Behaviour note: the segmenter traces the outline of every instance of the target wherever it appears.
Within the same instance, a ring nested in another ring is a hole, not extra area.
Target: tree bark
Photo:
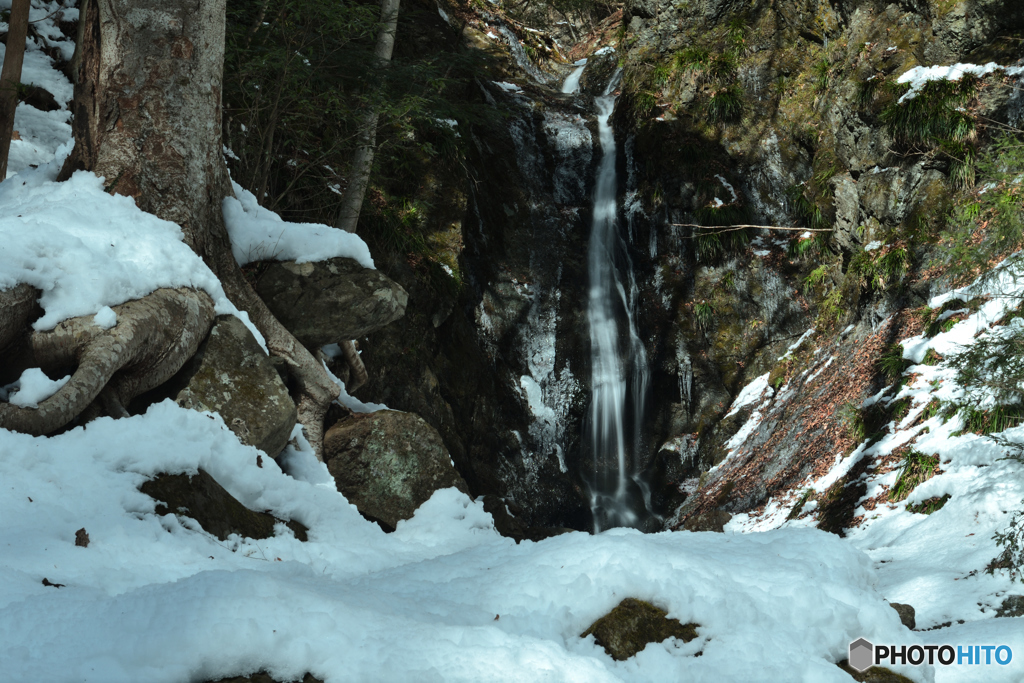
[[[13,135],[15,114],[18,102],[18,87],[20,83],[26,44],[30,4],[30,0],[13,0],[9,22],[3,66],[0,72],[0,183],[6,178],[10,146]]]
[[[108,192],[132,196],[141,209],[182,226],[185,242],[200,255],[220,279],[228,296],[237,307],[246,311],[265,338],[270,353],[285,360],[298,384],[298,416],[316,453],[321,453],[323,421],[328,405],[340,393],[321,364],[274,317],[246,281],[233,255],[222,212],[222,200],[232,192],[223,155],[221,116],[226,0],[173,1],[163,0],[87,0],[80,17],[82,38],[78,46],[74,114],[75,149],[62,169],[59,179],[69,177],[77,169],[89,170],[106,178]]]
[[[340,216],[335,227],[355,233],[366,191],[368,186],[375,154],[376,132],[380,113],[376,106],[371,106],[361,120],[357,134],[358,144],[349,173],[349,181],[342,199]],[[378,34],[374,55],[377,65],[384,68],[390,63],[393,51],[400,0],[381,0],[381,28]]]

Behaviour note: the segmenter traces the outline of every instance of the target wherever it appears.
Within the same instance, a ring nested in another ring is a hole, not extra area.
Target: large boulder
[[[226,540],[232,534],[255,539],[265,539],[275,535],[275,524],[285,523],[300,541],[307,541],[307,528],[298,522],[279,520],[268,513],[254,511],[247,508],[235,498],[208,473],[201,469],[195,475],[162,473],[143,483],[139,490],[163,504],[157,506],[156,512],[162,515],[178,513],[186,514],[200,524],[204,530],[222,540]]]
[[[277,262],[270,264],[260,279],[255,289],[279,321],[307,347],[313,349],[343,340],[356,339],[403,316],[409,297],[402,287],[377,270],[364,268],[351,258],[335,258],[311,263]]]
[[[418,507],[440,489],[455,487],[464,492],[469,493],[466,483],[455,469],[449,454],[438,432],[416,414],[393,411],[379,411],[374,413],[354,415],[334,425],[325,435],[324,458],[340,492],[366,517],[378,522],[386,530],[394,530],[398,521],[411,518]]]
[[[697,624],[689,623],[685,625],[675,619],[667,619],[667,612],[647,602],[631,598],[626,598],[608,614],[594,622],[580,637],[594,635],[597,643],[602,646],[612,658],[620,661],[630,658],[642,650],[650,643],[658,643],[672,636],[687,643],[697,637]]]
[[[244,324],[234,316],[226,315],[217,318],[208,337],[199,350],[171,382],[175,388],[180,387],[173,396],[181,407],[218,413],[243,444],[254,446],[272,456],[279,454],[287,444],[297,420],[296,407],[270,359]]]

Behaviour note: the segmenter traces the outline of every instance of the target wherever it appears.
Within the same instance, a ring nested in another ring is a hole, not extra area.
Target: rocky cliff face
[[[620,151],[620,222],[642,293],[638,325],[653,369],[644,443],[634,456],[636,473],[651,484],[655,510],[681,524],[688,514],[721,508],[739,512],[761,505],[774,487],[790,485],[813,468],[839,410],[878,389],[872,376],[853,384],[836,369],[804,422],[784,413],[763,423],[759,456],[740,468],[718,468],[712,477],[701,474],[722,461],[751,408],[727,412],[743,385],[764,374],[771,392],[813,365],[815,352],[827,347],[867,367],[904,319],[892,315],[922,304],[942,254],[937,244],[953,194],[971,178],[969,160],[992,136],[978,121],[1019,125],[1023,98],[997,73],[946,100],[930,100],[916,113],[940,128],[964,113],[974,127],[956,140],[925,134],[900,100],[906,90],[896,79],[914,66],[963,62],[1013,64],[1023,57],[1024,17],[1012,1],[922,0],[898,3],[845,1],[632,0],[600,25],[528,29],[506,16],[446,4],[470,50],[486,48],[506,60],[474,96],[502,113],[502,122],[462,131],[472,139],[464,173],[444,180],[466,200],[459,220],[461,289],[417,288],[406,263],[385,264],[385,270],[411,292],[405,320],[376,334],[365,345],[364,357],[375,376],[363,398],[418,412],[439,430],[474,494],[497,493],[531,525],[588,527],[587,490],[580,475],[583,422],[590,390],[586,303],[586,247],[597,145],[592,102],[616,67],[624,68],[622,92],[614,118]],[[589,57],[577,96],[558,92],[573,60]],[[699,228],[740,225],[789,227],[784,230]],[[738,488],[728,480],[741,475],[748,483]]]

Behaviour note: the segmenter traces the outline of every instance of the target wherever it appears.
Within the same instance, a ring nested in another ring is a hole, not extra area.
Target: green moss
[[[604,648],[612,658],[621,661],[632,657],[651,643],[660,643],[672,636],[686,643],[696,638],[698,625],[694,623],[683,624],[677,620],[667,618],[667,612],[647,602],[632,598],[626,598],[609,613],[595,622],[581,634],[582,639],[593,634],[596,642]]]

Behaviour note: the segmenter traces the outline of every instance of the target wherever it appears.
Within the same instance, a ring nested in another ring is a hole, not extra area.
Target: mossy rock
[[[687,643],[697,637],[697,624],[691,623],[683,625],[677,619],[667,619],[667,612],[647,602],[628,597],[605,616],[594,622],[580,637],[594,635],[596,641],[612,658],[620,661],[630,658],[642,650],[650,643],[659,643],[673,636]]]
[[[841,669],[852,676],[854,680],[863,683],[913,683],[912,679],[892,671],[884,667],[874,666],[863,672],[859,672],[849,667],[847,659],[837,664]]]
[[[683,525],[684,530],[695,532],[707,532],[724,533],[724,526],[728,524],[732,517],[731,513],[721,510],[712,510],[687,518]]]
[[[333,425],[324,437],[324,460],[340,492],[367,518],[377,522],[387,531],[394,531],[399,521],[412,518],[416,510],[438,490],[453,487],[468,494],[468,486],[455,468],[442,438],[434,428],[419,416],[412,413],[382,410],[374,413],[354,415]]]
[[[265,539],[275,535],[274,526],[279,522],[286,524],[300,541],[307,541],[307,528],[298,522],[279,520],[268,513],[249,510],[221,486],[210,474],[201,469],[194,475],[161,473],[139,487],[143,493],[162,503],[157,506],[156,513],[163,515],[177,513],[189,516],[199,523],[204,530],[222,540],[226,540],[232,534],[255,539]]]
[[[242,321],[230,314],[216,318],[209,335],[195,355],[167,384],[176,402],[184,408],[218,413],[243,444],[253,446],[272,456],[277,456],[286,446],[297,420],[297,411],[285,385],[268,356]]]

